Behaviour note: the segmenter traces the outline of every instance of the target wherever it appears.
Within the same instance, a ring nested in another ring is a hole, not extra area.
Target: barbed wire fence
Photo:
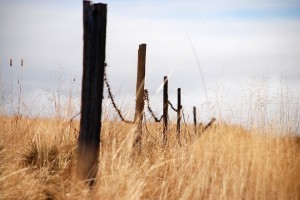
[[[126,119],[122,113],[121,109],[117,106],[114,95],[113,95],[110,83],[109,82],[107,74],[105,69],[104,76],[104,82],[107,89],[108,96],[115,111],[121,120],[123,122],[129,124],[133,124],[136,122]],[[165,115],[157,116],[154,112],[154,111],[151,106],[150,101],[150,97],[148,89],[144,90],[143,98],[146,108],[151,117],[153,118],[155,123],[161,123],[164,116]],[[186,128],[186,132],[185,137],[188,137],[191,142],[192,138],[191,133],[188,129],[188,127],[186,117],[183,109],[181,106],[181,111],[183,122],[182,122]],[[158,141],[150,132],[148,128],[146,114],[146,112],[143,113],[144,118],[144,122],[143,122],[145,129],[150,137],[156,142],[158,142]],[[73,120],[79,115],[82,113],[78,112],[70,121],[70,125],[74,130],[74,136],[77,137],[75,133],[76,133],[80,132],[75,128],[73,124]],[[203,131],[207,130],[212,124],[217,119],[213,118],[203,129]],[[168,99],[168,104],[170,107],[174,112],[178,112],[178,108],[177,110],[174,105]],[[167,121],[170,121],[169,117]]]
[[[123,123],[124,122],[130,124],[134,124],[134,121],[133,121],[126,119],[122,113],[121,109],[117,106],[114,95],[113,95],[110,83],[109,82],[108,77],[106,72],[105,70],[104,79],[105,85],[107,89],[108,96],[115,111]],[[154,111],[151,106],[150,102],[150,98],[148,89],[145,89],[144,91],[143,98],[146,108],[151,117],[153,118],[155,123],[161,123],[164,116],[165,115],[157,116],[154,112]],[[146,130],[153,140],[157,141],[151,134],[148,128],[147,123],[146,116],[146,112],[144,112],[144,125]],[[183,118],[183,122],[186,128],[187,128],[187,125],[183,109],[181,109],[182,114]],[[168,103],[173,111],[175,112],[179,112],[178,111],[169,100]]]
[[[121,109],[117,106],[114,95],[113,95],[112,91],[107,75],[106,71],[105,69],[104,78],[104,82],[107,89],[108,97],[110,99],[112,106],[122,122],[129,124],[133,124],[136,122],[126,119],[122,113]],[[148,89],[145,89],[144,92],[143,96],[144,104],[146,109],[150,115],[154,120],[155,123],[161,123],[163,118],[164,118],[164,115],[158,116],[154,113],[154,111],[151,106],[150,101],[150,97]],[[193,134],[189,131],[186,118],[184,111],[184,110],[181,106],[182,122],[185,127],[185,138],[187,142],[187,137],[188,137],[190,141],[191,141],[194,136],[190,135]],[[146,112],[143,113],[144,118],[144,122],[143,122],[145,129],[150,137],[156,142],[158,142],[158,141],[150,132],[148,128],[146,114]],[[178,112],[178,108],[177,110],[174,105],[168,99],[168,104],[170,107],[174,112]],[[214,117],[213,120],[208,124],[204,128],[202,131],[204,131],[208,129],[216,119]],[[169,116],[168,117],[168,121],[170,121]]]
[[[117,106],[114,95],[113,95],[110,83],[109,82],[107,74],[105,69],[104,76],[104,82],[107,89],[108,97],[111,102],[112,106],[117,114],[121,121],[128,124],[133,124],[136,122],[126,119],[122,113],[121,109]],[[155,123],[161,123],[164,116],[163,113],[161,116],[157,116],[151,106],[150,101],[150,97],[148,89],[145,89],[144,92],[143,96],[144,104],[146,109],[150,115],[154,120]],[[186,132],[185,137],[188,137],[190,141],[191,140],[192,140],[191,132],[189,131],[185,114],[184,110],[181,106],[181,112],[183,121],[182,122],[186,128]],[[143,113],[144,118],[144,122],[143,122],[145,129],[150,137],[156,142],[158,142],[158,141],[150,132],[148,128],[146,114],[146,112]],[[77,134],[79,131],[74,127],[73,122],[73,120],[82,112],[78,112],[70,121],[70,125],[74,130],[74,136],[76,131]],[[212,119],[205,127],[203,127],[202,131],[206,131],[212,124],[217,119],[213,118]],[[178,108],[177,110],[174,105],[168,99],[168,104],[170,107],[174,112],[178,112]],[[168,116],[168,121],[170,121],[169,117]]]

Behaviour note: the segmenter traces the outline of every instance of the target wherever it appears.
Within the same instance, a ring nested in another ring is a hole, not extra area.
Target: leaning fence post
[[[168,104],[169,106],[168,99],[168,78],[166,75],[164,78],[163,95],[163,144],[165,145],[167,142],[167,138],[168,122]]]
[[[213,126],[212,125],[216,120],[216,118],[212,118],[210,122],[204,127],[203,131],[206,131],[209,127]]]
[[[90,186],[94,185],[98,168],[98,161],[100,145],[102,105],[103,91],[104,69],[105,55],[106,35],[107,5],[99,3],[94,4],[90,1],[83,1],[83,72],[82,83],[81,106],[80,132],[78,140],[77,175],[80,180],[87,180],[87,182]]]
[[[145,77],[145,73],[146,53],[146,44],[141,44],[139,45],[138,54],[137,77],[136,88],[136,101],[135,116],[134,120],[137,127],[136,133],[136,137],[133,146],[138,148],[134,150],[137,150],[139,153],[141,150],[142,128],[143,115],[144,105],[144,93]]]
[[[180,144],[180,140],[181,124],[181,111],[182,107],[181,102],[181,88],[178,88],[177,93],[177,135],[179,144]]]
[[[194,128],[194,132],[196,136],[197,133],[197,119],[196,112],[196,108],[194,105],[193,110],[193,116]]]

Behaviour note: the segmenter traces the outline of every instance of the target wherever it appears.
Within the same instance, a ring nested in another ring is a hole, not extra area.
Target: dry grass
[[[78,123],[71,124],[67,121],[51,119],[20,119],[5,117],[0,117],[0,199],[158,199],[300,199],[300,139],[291,135],[282,137],[269,135],[261,135],[254,131],[248,132],[241,128],[234,126],[219,125],[199,136],[186,137],[190,129],[184,129],[185,136],[182,136],[182,146],[177,145],[174,128],[168,133],[171,137],[169,145],[164,148],[160,145],[161,135],[161,127],[154,125],[148,124],[149,133],[145,131],[143,142],[143,152],[138,160],[132,160],[131,154],[132,140],[132,126],[116,122],[104,122],[102,128],[102,139],[98,180],[97,184],[91,194],[75,179],[76,149]]]

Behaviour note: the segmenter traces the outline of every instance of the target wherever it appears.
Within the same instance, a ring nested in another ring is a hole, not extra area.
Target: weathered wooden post
[[[182,108],[181,101],[181,88],[178,88],[177,93],[177,134],[178,142],[180,145],[180,140],[181,124],[181,112]]]
[[[197,133],[197,119],[196,112],[196,108],[194,105],[193,110],[193,116],[194,128],[194,132],[196,136]]]
[[[167,138],[168,122],[168,104],[169,106],[168,97],[168,78],[166,75],[164,78],[163,95],[163,143],[165,146],[167,142]]]
[[[106,37],[107,6],[108,5],[100,3],[94,4],[90,1],[83,1],[83,41],[83,74],[82,83],[81,108],[80,131],[78,141],[77,177],[81,180],[86,180],[90,186],[94,185],[98,168],[98,160],[100,147],[101,123],[102,108],[103,88],[105,55]]]
[[[136,91],[136,101],[135,116],[134,120],[137,127],[136,132],[135,140],[133,145],[134,149],[134,151],[138,151],[139,154],[141,151],[142,130],[142,126],[144,107],[144,95],[145,75],[146,54],[146,44],[141,44],[139,45],[138,54],[137,74]]]
[[[212,125],[216,120],[216,118],[212,118],[210,122],[204,127],[203,131],[206,131],[209,127],[213,126]]]

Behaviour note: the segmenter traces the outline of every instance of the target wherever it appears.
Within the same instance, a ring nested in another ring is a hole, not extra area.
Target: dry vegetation
[[[177,144],[175,137],[171,138],[168,146],[164,148],[160,145],[161,135],[161,127],[154,125],[148,124],[149,133],[145,130],[143,141],[143,152],[138,160],[132,160],[131,154],[133,126],[118,122],[104,122],[102,128],[102,138],[98,181],[93,191],[89,193],[75,178],[77,136],[78,122],[74,122],[52,119],[22,119],[12,118],[1,116],[0,121],[0,199],[159,199],[300,199],[300,139],[291,134],[283,137],[261,134],[255,131],[249,132],[237,126],[217,125],[200,136],[191,135],[193,129],[184,128],[181,147]],[[175,136],[175,131],[172,127],[169,136]]]

